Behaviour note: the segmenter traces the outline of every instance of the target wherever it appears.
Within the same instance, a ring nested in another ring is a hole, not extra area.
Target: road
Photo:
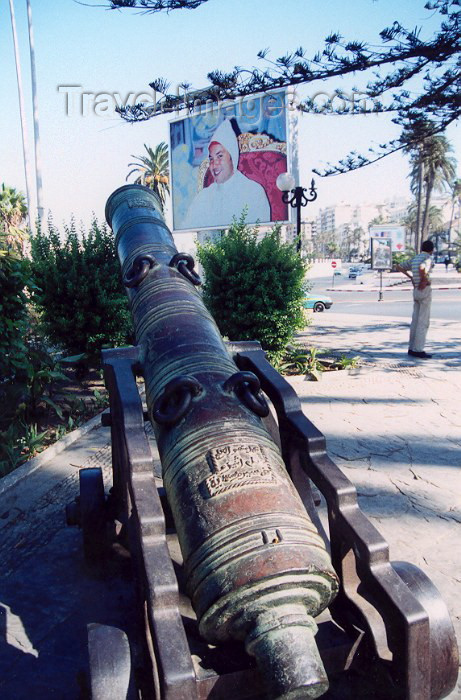
[[[357,291],[336,291],[331,288],[332,278],[330,277],[313,280],[313,291],[330,296],[333,301],[332,311],[337,313],[360,314],[380,316],[390,316],[406,318],[411,318],[412,304],[411,289],[383,288],[383,300],[378,302],[378,290],[366,291],[360,291],[357,283]],[[456,321],[461,321],[461,289],[441,290],[434,289],[431,316],[434,319]],[[349,281],[340,282],[335,280],[337,287],[344,286]],[[355,283],[351,280],[350,287]]]

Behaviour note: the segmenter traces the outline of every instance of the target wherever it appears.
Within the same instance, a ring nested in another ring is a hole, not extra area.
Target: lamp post
[[[288,173],[282,173],[277,177],[276,184],[278,188],[282,193],[282,201],[287,204],[296,209],[297,218],[296,223],[296,232],[297,238],[296,249],[299,254],[301,251],[301,207],[306,206],[309,202],[313,202],[317,197],[314,179],[311,180],[311,185],[309,191],[309,196],[306,195],[307,189],[300,186],[295,186],[295,181],[293,176]]]

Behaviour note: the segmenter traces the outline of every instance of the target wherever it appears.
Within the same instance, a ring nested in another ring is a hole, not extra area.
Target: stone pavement
[[[313,315],[314,324],[304,338],[320,348],[361,356],[364,365],[358,370],[325,374],[319,382],[307,382],[301,376],[290,379],[301,398],[304,412],[326,436],[328,453],[358,488],[360,506],[390,544],[391,559],[413,562],[426,572],[440,590],[450,610],[458,637],[461,641],[461,576],[460,571],[461,469],[459,395],[461,391],[461,324],[453,322],[432,322],[427,349],[436,353],[431,361],[411,359],[406,355],[408,324],[398,319],[327,313]],[[110,484],[110,457],[109,430],[97,424],[60,453],[53,449],[50,460],[27,465],[0,483],[0,570],[0,697],[4,700],[83,700],[89,697],[87,683],[86,623],[97,622],[117,625],[128,630],[135,623],[125,612],[133,608],[134,598],[129,571],[122,561],[98,572],[88,570],[83,561],[80,532],[65,526],[64,507],[77,494],[79,468],[97,465],[103,466],[107,488]],[[460,684],[449,698],[461,698]]]
[[[360,506],[390,545],[391,559],[408,561],[421,567],[439,589],[451,613],[459,645],[461,641],[461,419],[459,399],[461,388],[461,323],[452,321],[432,321],[426,350],[435,353],[432,360],[421,360],[407,356],[408,324],[400,319],[327,313],[313,315],[313,325],[301,339],[316,347],[359,357],[363,366],[345,377],[330,373],[324,374],[317,384],[297,377],[292,382],[302,401],[303,411],[326,436],[328,453],[357,488]],[[458,686],[449,697],[461,699],[461,685],[458,679]]]

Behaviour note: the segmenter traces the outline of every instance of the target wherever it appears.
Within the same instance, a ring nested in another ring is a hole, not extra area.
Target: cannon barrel
[[[115,191],[106,204],[106,218],[113,231],[134,322],[136,341],[140,349],[140,370],[145,379],[147,405],[161,457],[163,479],[183,556],[189,591],[203,638],[212,644],[233,639],[242,641],[248,653],[255,657],[270,698],[316,698],[327,690],[328,682],[315,642],[315,617],[330,603],[338,589],[338,581],[323,541],[309,517],[288,475],[279,450],[261,419],[268,410],[255,375],[239,371],[227,349],[215,323],[202,301],[190,256],[177,252],[172,236],[164,221],[158,197],[145,187],[130,184]]]

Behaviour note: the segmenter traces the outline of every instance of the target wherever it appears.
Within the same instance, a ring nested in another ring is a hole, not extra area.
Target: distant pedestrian
[[[444,260],[444,264],[445,264],[446,271],[448,271],[448,267],[450,262],[450,259],[447,255]]]
[[[434,249],[434,245],[432,241],[427,240],[422,243],[421,252],[408,261],[396,266],[398,271],[402,272],[412,280],[413,286],[413,298],[414,302],[411,322],[408,355],[428,360],[432,355],[425,353],[424,348],[428,328],[430,321],[430,314],[432,293],[431,288],[430,273],[433,266],[433,261],[431,255]]]

